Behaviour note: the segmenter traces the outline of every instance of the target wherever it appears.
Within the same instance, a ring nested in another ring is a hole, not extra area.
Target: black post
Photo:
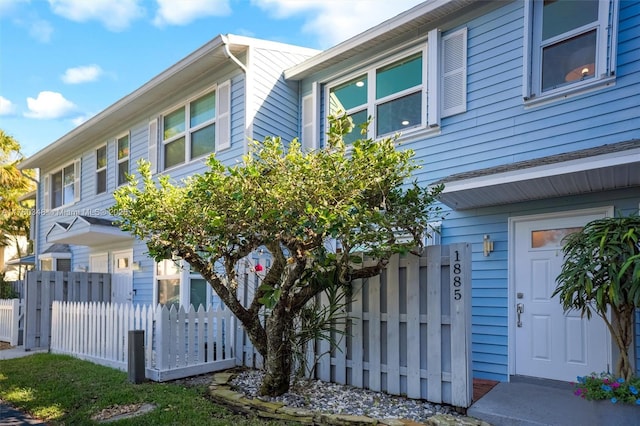
[[[145,364],[144,341],[144,330],[130,330],[128,334],[128,375],[129,381],[136,384],[141,383],[145,380]]]

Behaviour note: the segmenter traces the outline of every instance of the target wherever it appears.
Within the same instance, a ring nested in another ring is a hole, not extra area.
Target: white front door
[[[515,328],[515,374],[575,382],[576,376],[607,371],[610,363],[610,337],[603,320],[595,315],[588,321],[575,311],[564,313],[558,297],[550,297],[556,287],[556,279],[561,271],[563,261],[562,238],[566,235],[579,230],[589,221],[606,216],[604,212],[594,212],[527,220],[514,219],[515,248],[513,260],[514,268],[514,313],[511,326]]]
[[[133,254],[132,250],[121,251],[113,252],[113,265],[111,282],[112,294],[112,303],[132,303],[133,295],[133,271],[132,266],[133,258]]]

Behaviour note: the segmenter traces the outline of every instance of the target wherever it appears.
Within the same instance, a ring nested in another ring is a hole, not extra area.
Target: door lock
[[[517,319],[517,327],[522,327],[521,314],[524,313],[524,305],[523,303],[519,303],[516,305]]]

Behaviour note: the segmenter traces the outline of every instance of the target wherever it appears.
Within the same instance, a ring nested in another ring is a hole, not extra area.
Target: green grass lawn
[[[102,410],[111,407],[131,404],[146,403],[153,404],[158,408],[144,415],[111,423],[117,425],[232,425],[236,426],[279,425],[284,423],[262,421],[234,414],[222,407],[213,404],[207,397],[207,385],[188,386],[184,384],[147,382],[142,384],[129,384],[127,373],[66,356],[41,353],[22,358],[0,361],[0,399],[52,425],[85,425],[98,424],[90,418]]]

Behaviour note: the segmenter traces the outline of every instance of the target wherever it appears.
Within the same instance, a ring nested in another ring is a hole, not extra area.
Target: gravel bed
[[[423,423],[427,418],[440,413],[460,416],[451,407],[397,396],[393,396],[378,392],[315,380],[302,379],[295,382],[288,393],[274,398],[258,396],[259,386],[262,380],[263,372],[256,370],[247,370],[239,372],[229,383],[237,391],[243,392],[245,395],[267,401],[277,401],[293,407],[334,414],[363,415],[379,419],[392,418],[407,419]]]

